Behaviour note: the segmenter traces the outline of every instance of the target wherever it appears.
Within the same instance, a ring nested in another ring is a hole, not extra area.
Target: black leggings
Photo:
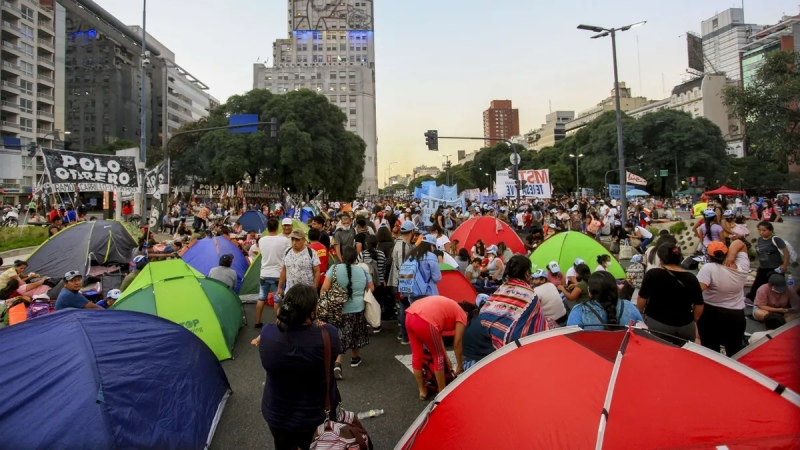
[[[763,268],[759,267],[757,271],[756,275],[750,290],[746,296],[750,301],[754,301],[758,288],[767,283],[770,276],[775,273],[775,268]]]
[[[275,448],[277,450],[294,450],[298,448],[301,450],[308,450],[311,444],[316,428],[309,431],[293,431],[276,428],[270,425],[268,426],[273,437]]]
[[[721,352],[721,346],[725,346],[725,352],[728,357],[732,356],[744,347],[744,334],[746,327],[746,321],[744,309],[738,310],[723,308],[707,304],[705,304],[702,315],[697,322],[698,331],[702,346],[717,352]]]

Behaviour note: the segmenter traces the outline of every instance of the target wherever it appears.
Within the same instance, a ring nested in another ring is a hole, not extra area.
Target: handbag
[[[620,246],[618,242],[616,241],[612,241],[610,245],[610,249],[609,250],[611,253],[618,254],[620,250]]]
[[[324,293],[320,297],[318,308],[318,319],[326,323],[336,324],[341,323],[343,306],[349,299],[346,290],[337,283],[337,276],[336,265],[334,265],[333,272],[333,276],[331,280],[331,287]]]
[[[373,447],[366,430],[353,412],[345,411],[339,408],[335,422],[330,419],[331,406],[330,399],[330,372],[332,357],[331,352],[330,337],[326,328],[322,325],[321,330],[324,346],[324,366],[326,385],[325,410],[325,420],[315,431],[310,448],[312,450],[372,450]]]
[[[364,312],[367,323],[373,328],[379,328],[381,325],[381,307],[377,300],[371,291],[365,289],[364,300],[365,307]]]
[[[633,248],[631,245],[627,244],[619,244],[619,254],[618,259],[625,259],[630,260],[633,256]]]

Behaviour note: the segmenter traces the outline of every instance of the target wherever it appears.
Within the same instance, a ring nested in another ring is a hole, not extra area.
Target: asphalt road
[[[349,354],[345,356],[343,367],[344,380],[338,381],[344,408],[356,412],[378,409],[385,409],[385,415],[365,420],[364,424],[373,440],[375,449],[392,449],[427,404],[418,400],[416,384],[410,371],[395,356],[410,354],[410,347],[399,343],[397,339],[397,322],[385,322],[382,333],[371,335],[371,343],[362,351],[363,363],[357,368],[349,368]],[[249,324],[240,331],[234,351],[234,359],[222,363],[234,392],[227,404],[211,445],[212,450],[235,449],[274,448],[271,435],[261,414],[260,407],[265,373],[261,365],[257,348],[250,345],[250,341],[258,335],[258,330],[253,329],[255,305],[245,304]],[[273,311],[265,311],[264,323],[274,319]]]

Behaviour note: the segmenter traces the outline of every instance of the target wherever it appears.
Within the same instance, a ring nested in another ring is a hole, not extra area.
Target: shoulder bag
[[[318,317],[322,322],[334,324],[335,325],[341,323],[343,306],[349,299],[346,290],[337,283],[337,265],[333,266],[333,275],[331,281],[331,287],[324,293],[320,297],[318,308]]]

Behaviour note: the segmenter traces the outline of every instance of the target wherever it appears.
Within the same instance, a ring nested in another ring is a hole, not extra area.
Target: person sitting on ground
[[[235,288],[238,280],[238,276],[235,270],[231,268],[234,257],[230,254],[225,254],[220,257],[218,266],[211,269],[209,273],[208,277],[219,281],[226,285],[231,289]]]
[[[587,282],[591,273],[589,267],[584,262],[578,265],[576,270],[577,278],[576,276],[577,283],[566,287],[562,285],[557,286],[558,290],[567,300],[571,307],[577,303],[582,303],[587,301],[590,299]]]
[[[458,265],[457,269],[464,275],[466,271],[471,262],[469,252],[464,248],[458,249],[458,254],[455,259]]]
[[[25,282],[31,279],[38,277],[39,275],[33,272],[26,275],[24,272],[28,267],[27,261],[19,260],[15,260],[14,265],[0,274],[0,289],[4,289],[12,279],[17,279],[18,281]]]
[[[561,286],[566,284],[565,276],[561,271],[558,262],[552,260],[547,267],[547,275],[548,281],[557,287]]]
[[[579,304],[572,309],[567,320],[567,326],[580,326],[587,330],[603,330],[606,325],[627,325],[632,321],[636,322],[643,321],[642,315],[633,303],[627,300],[620,300],[618,296],[618,290],[616,281],[611,273],[604,271],[593,273],[589,278],[587,284],[591,300]]]
[[[486,249],[488,260],[484,270],[481,274],[482,278],[494,284],[500,284],[502,281],[505,265],[502,260],[498,255],[499,251],[497,246],[493,245]]]
[[[104,299],[97,302],[96,304],[102,308],[107,309],[109,308],[121,297],[122,293],[119,289],[111,289],[106,295]]]
[[[749,343],[752,344],[762,339],[768,335],[772,331],[786,324],[786,321],[783,314],[779,313],[769,313],[764,316],[763,322],[766,328],[766,331],[761,331],[755,332],[751,335],[749,339]]]
[[[123,280],[120,287],[120,292],[125,292],[125,291],[146,266],[148,262],[147,257],[140,255],[134,258],[133,262],[135,266],[135,270],[128,274]]]
[[[574,261],[573,266],[570,266],[566,273],[566,277],[567,281],[566,286],[573,285],[577,283],[577,266],[582,264],[586,264],[584,260],[580,258],[576,258]]]
[[[51,237],[56,234],[64,228],[63,224],[63,220],[61,216],[55,216],[55,217],[51,224],[48,228],[48,237]]]
[[[755,306],[753,312],[753,317],[759,321],[763,321],[767,314],[772,313],[782,314],[786,322],[790,322],[799,317],[798,313],[800,309],[800,299],[797,292],[793,289],[788,289],[785,276],[777,273],[770,276],[767,284],[763,285],[757,290],[755,298]]]
[[[445,367],[453,367],[452,363],[447,356],[441,333],[454,331],[454,337],[453,346],[456,358],[455,375],[461,374],[463,367],[462,344],[464,331],[468,323],[468,314],[472,314],[476,306],[468,302],[457,303],[446,297],[436,295],[422,298],[415,301],[405,310],[405,323],[409,338],[412,354],[412,367],[419,391],[420,400],[427,399],[428,391],[425,385],[422,370],[424,355],[423,345],[433,356],[433,369],[437,382],[439,393],[445,388]]]
[[[595,269],[595,272],[600,271],[607,271],[607,267],[612,264],[612,259],[610,255],[606,254],[602,254],[597,256],[597,261],[598,265]]]
[[[482,270],[481,268],[482,260],[479,258],[473,258],[469,266],[465,270],[464,274],[467,279],[474,285],[478,284]]]
[[[468,323],[465,329],[463,337],[463,371],[467,370],[479,361],[490,354],[494,351],[491,340],[487,331],[482,325],[478,317],[480,310],[486,303],[489,298],[487,294],[478,294],[475,304],[476,308],[467,314],[468,318]]]
[[[561,325],[565,324],[567,317],[567,310],[557,287],[548,281],[546,271],[539,269],[532,273],[532,285],[536,294],[539,298],[541,304],[542,312],[546,317]]]
[[[68,271],[64,277],[64,285],[57,298],[55,305],[55,310],[57,311],[68,308],[85,309],[102,309],[101,307],[90,301],[86,297],[80,293],[83,281],[82,276],[79,271]]]

